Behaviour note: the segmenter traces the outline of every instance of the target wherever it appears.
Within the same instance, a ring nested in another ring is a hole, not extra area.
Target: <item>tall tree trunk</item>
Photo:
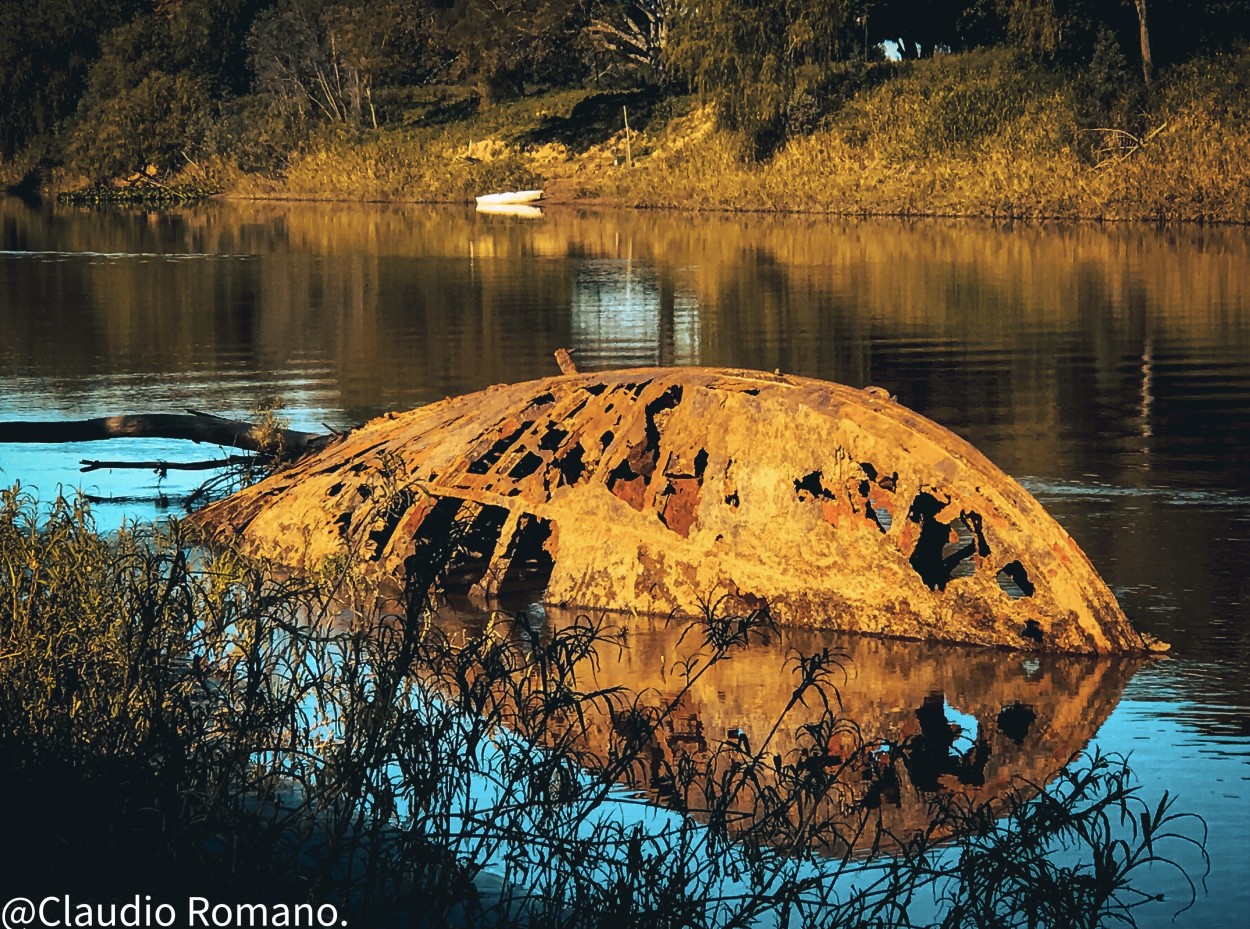
[[[1139,32],[1142,68],[1145,84],[1148,90],[1152,87],[1153,67],[1147,18],[1147,11],[1146,0],[1133,0],[1139,21]]]

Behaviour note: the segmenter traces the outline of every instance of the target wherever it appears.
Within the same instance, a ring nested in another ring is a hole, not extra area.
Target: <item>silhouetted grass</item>
[[[1134,881],[1181,843],[1204,844],[1199,823],[1140,800],[1123,759],[1078,756],[1051,784],[1022,784],[1008,797],[979,803],[935,793],[929,826],[914,835],[890,835],[882,825],[864,772],[903,762],[916,745],[885,746],[862,740],[849,757],[831,757],[826,748],[834,731],[859,735],[841,713],[836,684],[843,659],[829,652],[792,658],[792,710],[803,714],[794,751],[773,748],[783,717],[758,723],[763,741],[713,740],[708,750],[659,758],[650,751],[699,677],[770,630],[767,616],[707,616],[665,699],[615,688],[587,690],[574,669],[629,633],[586,618],[560,631],[538,628],[527,614],[498,615],[480,634],[449,636],[434,614],[438,577],[414,567],[399,602],[382,600],[348,558],[329,564],[315,577],[291,577],[227,551],[210,554],[177,525],[99,535],[84,504],[60,499],[44,507],[15,489],[0,496],[0,793],[6,808],[0,867],[5,886],[27,897],[69,893],[100,901],[207,895],[218,901],[335,903],[352,924],[385,925],[733,926],[778,919],[793,925],[1132,925],[1136,906],[1150,898]],[[427,562],[445,564],[458,539],[448,536]],[[661,807],[639,792],[658,787]]]

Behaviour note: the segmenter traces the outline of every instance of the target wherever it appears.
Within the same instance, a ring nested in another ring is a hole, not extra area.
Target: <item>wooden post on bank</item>
[[[630,130],[628,122],[628,116],[627,107],[623,106],[624,122],[625,129],[627,156],[627,166],[632,168],[632,153],[630,137]]]

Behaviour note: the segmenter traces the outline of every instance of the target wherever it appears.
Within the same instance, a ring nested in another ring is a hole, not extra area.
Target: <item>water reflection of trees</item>
[[[1155,359],[1156,414],[1181,426],[1193,408],[1176,408],[1178,366],[1190,355],[1244,359],[1250,352],[1243,316],[1250,302],[1243,236],[1236,230],[1190,230],[1165,234],[1137,227],[998,228],[974,223],[860,223],[823,219],[554,212],[540,223],[526,225],[449,209],[233,203],[162,214],[32,212],[13,200],[2,207],[7,248],[112,254],[123,257],[57,260],[54,284],[34,273],[8,278],[8,304],[64,324],[64,364],[77,371],[116,363],[134,369],[174,370],[190,362],[261,370],[328,362],[343,382],[345,406],[365,412],[547,371],[550,347],[583,334],[593,350],[605,332],[583,333],[574,319],[587,261],[618,262],[620,288],[603,298],[607,323],[614,300],[626,311],[627,277],[655,281],[655,291],[629,304],[656,320],[644,334],[659,341],[651,357],[789,371],[853,383],[881,382],[936,419],[961,422],[1002,445],[1004,464],[1073,459],[1091,428],[1123,445],[1126,460],[1139,453],[1142,351]],[[665,345],[667,300],[685,300],[686,345]],[[29,360],[41,358],[40,337],[12,315],[3,323]],[[159,259],[160,254],[246,256],[239,260]],[[633,356],[595,358],[604,365],[643,357]]]

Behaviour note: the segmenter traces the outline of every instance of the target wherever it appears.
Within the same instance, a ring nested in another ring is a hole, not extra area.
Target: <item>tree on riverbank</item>
[[[57,151],[56,136],[62,122],[71,116],[83,93],[87,75],[100,57],[99,36],[136,15],[140,5],[136,0],[83,4],[70,0],[43,0],[32,4],[6,3],[0,6],[0,99],[6,102],[0,110],[0,158],[11,159],[27,149]]]
[[[701,97],[714,103],[725,127],[744,134],[743,153],[753,159],[768,156],[787,133],[786,117],[804,89],[810,90],[831,62],[842,60],[853,45],[848,26],[851,12],[849,0],[789,0],[783,3],[749,4],[731,0],[710,0],[706,3],[684,8],[676,18],[667,55],[675,70],[686,78]]]
[[[374,86],[424,78],[427,68],[420,64],[430,32],[429,16],[421,7],[392,0],[365,0],[354,4],[282,2],[258,15],[247,37],[249,63],[257,93],[279,108],[341,124],[378,127],[378,120],[373,98]]]
[[[1150,133],[1163,125],[1234,144],[1220,126],[1236,128],[1231,96],[1213,108],[1201,102],[1213,94],[1243,93],[1239,52],[1250,37],[1250,6],[1233,0],[946,0],[930,3],[715,0],[695,7],[654,0],[517,0],[503,5],[456,0],[424,7],[390,0],[169,0],[86,5],[40,0],[0,7],[0,80],[8,97],[24,104],[0,110],[0,155],[8,182],[71,188],[129,177],[137,197],[181,184],[191,194],[220,191],[377,199],[448,198],[512,183],[544,183],[572,173],[576,190],[630,202],[698,206],[758,204],[718,167],[708,176],[732,195],[721,205],[683,184],[630,184],[604,173],[593,156],[569,169],[562,162],[623,145],[621,103],[605,95],[630,88],[633,130],[643,133],[629,161],[647,158],[692,129],[675,118],[702,104],[721,130],[714,143],[735,153],[744,168],[814,146],[829,163],[848,145],[848,170],[861,171],[879,156],[919,177],[907,202],[857,202],[853,209],[890,212],[940,211],[947,181],[932,156],[963,152],[967,139],[988,138],[1011,148],[1010,159],[1064,177],[1068,152],[1079,152],[1089,167],[1142,148]],[[1113,190],[1074,210],[1079,215],[1116,215],[1136,198],[1225,209],[1208,191],[1192,202],[1172,170],[1167,189]],[[314,162],[327,172],[315,191],[294,182]],[[1022,86],[1007,70],[1033,82],[1030,100],[1001,90]],[[486,139],[503,154],[484,159],[473,143]],[[1033,131],[1022,121],[1018,138],[1007,123],[1029,109]],[[960,213],[991,209],[980,194]],[[699,136],[682,143],[690,159],[700,151]],[[763,205],[777,203],[781,190],[771,181]],[[566,148],[527,155],[554,138]],[[1067,181],[1071,200],[1092,185]],[[1185,137],[1177,148],[1202,148],[1198,137]]]

